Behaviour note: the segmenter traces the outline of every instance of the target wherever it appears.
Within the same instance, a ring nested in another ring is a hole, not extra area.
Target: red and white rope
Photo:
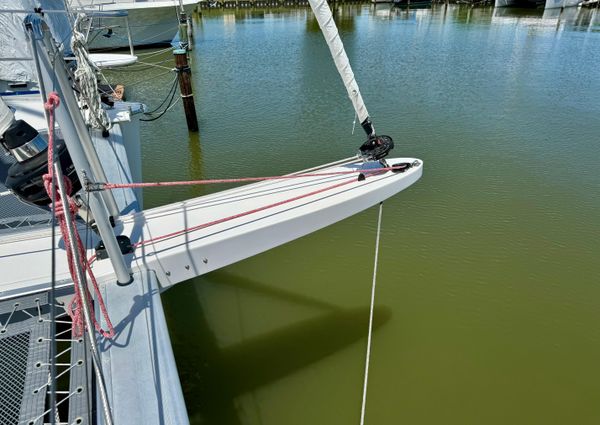
[[[101,313],[109,330],[104,330],[95,318],[93,304],[90,300],[90,308],[95,329],[104,337],[111,338],[116,334],[110,319],[96,279],[86,258],[86,251],[76,227],[75,216],[78,208],[73,199],[69,196],[72,189],[72,182],[64,175],[64,181],[68,199],[63,200],[54,181],[54,170],[53,166],[54,152],[54,111],[60,104],[60,100],[56,92],[51,92],[44,106],[48,113],[49,122],[48,145],[48,172],[43,177],[44,185],[47,193],[52,200],[52,191],[54,191],[55,206],[53,212],[59,224],[64,241],[70,275],[74,282],[75,294],[67,306],[67,313],[72,317],[73,337],[82,337],[85,327],[85,323],[82,310],[83,301],[78,278],[75,267],[75,256],[71,249],[71,241],[67,226],[65,211],[65,201],[71,213],[71,220],[74,231],[75,244],[84,272],[88,274],[93,287],[97,302],[100,307]],[[84,290],[88,290],[85,282],[81,282]],[[91,300],[89,292],[87,299]]]

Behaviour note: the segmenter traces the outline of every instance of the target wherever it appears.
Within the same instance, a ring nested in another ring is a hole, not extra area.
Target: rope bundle
[[[77,63],[77,68],[74,73],[75,78],[79,85],[80,99],[87,113],[85,113],[86,123],[94,128],[106,130],[110,129],[112,125],[110,120],[106,112],[102,106],[101,98],[99,94],[96,73],[100,71],[90,58],[88,53],[84,34],[77,30],[79,23],[86,16],[80,13],[76,19],[73,30],[73,34],[71,42],[71,47]]]
[[[62,198],[54,180],[53,160],[54,156],[54,110],[61,104],[57,93],[51,92],[44,106],[48,112],[49,122],[48,145],[48,172],[43,177],[45,189],[51,199],[53,198],[52,192],[54,192],[55,203],[53,212],[59,224],[64,241],[70,275],[75,285],[75,295],[67,306],[67,313],[71,316],[73,325],[73,336],[77,338],[82,336],[85,329],[85,323],[82,308],[83,301],[79,283],[88,292],[86,282],[79,282],[75,267],[76,256],[71,249],[71,241],[67,226],[67,218],[65,214],[65,201],[69,208],[72,226],[75,230],[74,235],[77,252],[85,273],[89,275],[97,301],[104,319],[109,330],[104,330],[95,318],[93,304],[89,306],[92,313],[94,327],[104,337],[111,338],[116,334],[109,317],[95,277],[86,258],[86,251],[76,227],[75,216],[78,208],[74,200],[69,196],[72,189],[72,182],[65,176],[63,177],[67,196],[66,200]],[[89,292],[88,299],[92,300]]]

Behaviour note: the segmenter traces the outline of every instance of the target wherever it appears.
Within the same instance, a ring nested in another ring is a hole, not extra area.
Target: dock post
[[[179,13],[179,32],[180,48],[187,50],[191,50],[189,45],[188,32],[188,21],[187,16],[185,10],[182,9]]]
[[[188,130],[194,132],[198,131],[198,125],[192,90],[191,77],[191,70],[188,63],[187,53],[185,49],[177,49],[173,51],[175,59],[176,70],[178,74],[178,78],[186,119]]]

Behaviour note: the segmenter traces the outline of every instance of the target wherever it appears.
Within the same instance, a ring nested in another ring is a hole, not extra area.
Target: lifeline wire
[[[376,236],[375,250],[373,275],[371,297],[369,324],[367,344],[364,380],[360,425],[364,425],[365,418],[366,402],[368,382],[368,378],[370,359],[372,335],[374,308],[377,271],[379,247],[383,202],[379,204],[378,222]]]

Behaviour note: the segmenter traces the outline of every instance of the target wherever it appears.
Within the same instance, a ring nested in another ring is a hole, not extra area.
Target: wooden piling
[[[173,51],[180,89],[183,104],[185,113],[188,130],[194,132],[198,131],[198,125],[196,112],[194,103],[191,79],[191,70],[188,64],[187,51],[184,49],[177,49]]]

